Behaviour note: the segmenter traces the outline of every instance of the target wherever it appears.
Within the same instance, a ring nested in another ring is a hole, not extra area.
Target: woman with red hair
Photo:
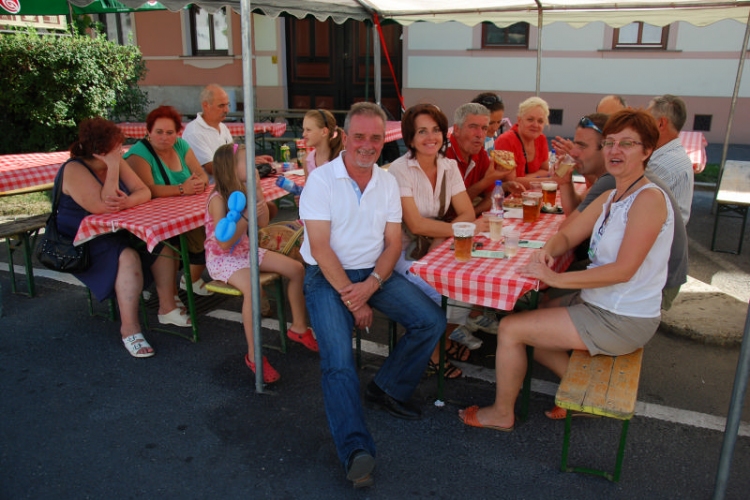
[[[181,115],[173,106],[160,106],[151,111],[146,119],[147,133],[146,138],[133,145],[124,156],[128,163],[150,190],[153,197],[186,196],[203,193],[208,184],[208,177],[187,142],[178,136],[182,128]],[[203,246],[205,239],[205,232],[203,227],[186,233],[189,249],[193,292],[200,295],[210,295],[201,276],[205,266],[205,256]],[[184,275],[179,285],[186,290]],[[177,270],[175,267],[175,283]],[[176,318],[181,323],[186,323]]]
[[[80,125],[78,140],[71,145],[71,158],[59,171],[55,183],[61,190],[57,220],[58,230],[62,235],[72,238],[76,235],[82,220],[90,214],[113,213],[144,203],[151,198],[149,189],[122,158],[123,134],[115,124],[102,118],[85,119]],[[136,238],[124,231],[97,236],[88,243],[92,265],[88,270],[73,274],[89,288],[97,299],[102,300],[116,297],[120,313],[122,342],[133,357],[151,357],[154,351],[143,336],[138,316],[139,297],[144,285],[154,281],[158,292],[160,317],[181,313],[174,297],[174,252],[163,245],[157,246],[153,254],[145,251]]]

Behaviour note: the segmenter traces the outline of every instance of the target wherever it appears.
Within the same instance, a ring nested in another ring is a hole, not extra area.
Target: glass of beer
[[[482,217],[488,220],[489,224],[490,232],[490,237],[491,241],[495,242],[499,242],[502,238],[503,218],[503,214],[497,212],[489,211],[483,213]]]
[[[518,252],[519,246],[520,232],[516,230],[508,230],[505,232],[504,249],[505,258],[511,258],[515,256]]]
[[[543,181],[541,184],[543,192],[543,205],[549,205],[553,207],[556,205],[556,198],[558,183],[553,181]]]
[[[556,169],[555,173],[558,177],[562,177],[566,175],[575,165],[575,160],[568,154],[561,160]]]
[[[523,215],[523,222],[528,223],[536,222],[540,214],[542,198],[542,193],[534,191],[527,191],[522,193]]]
[[[460,262],[466,262],[470,261],[473,242],[474,233],[476,226],[474,223],[462,222],[452,224],[454,236],[454,255],[456,260]]]

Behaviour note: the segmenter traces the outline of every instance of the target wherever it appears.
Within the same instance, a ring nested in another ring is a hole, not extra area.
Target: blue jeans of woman
[[[315,330],[320,350],[323,395],[327,417],[339,458],[344,465],[353,451],[363,448],[375,457],[375,444],[365,424],[360,394],[360,386],[352,350],[352,333],[354,326],[354,318],[340,298],[339,293],[329,283],[318,266],[310,265],[306,271],[304,292],[312,326]],[[368,304],[405,327],[406,331],[373,379],[376,385],[393,398],[402,402],[408,401],[424,373],[429,358],[446,326],[444,312],[415,286],[398,274],[393,274],[370,299]],[[354,283],[364,281],[372,273],[371,269],[345,270],[349,278]]]

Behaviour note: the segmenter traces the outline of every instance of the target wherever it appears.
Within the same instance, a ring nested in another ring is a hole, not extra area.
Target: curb
[[[742,341],[747,313],[747,303],[724,293],[719,289],[688,276],[688,282],[683,285],[670,311],[662,311],[662,318],[660,328],[665,333],[686,338],[706,344],[730,347],[739,346]]]

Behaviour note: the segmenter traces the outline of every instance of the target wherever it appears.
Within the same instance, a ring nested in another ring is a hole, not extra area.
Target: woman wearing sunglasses
[[[502,99],[497,95],[493,93],[481,93],[474,98],[471,102],[481,104],[487,108],[490,112],[490,119],[488,128],[486,134],[485,143],[484,147],[488,154],[494,149],[494,145],[499,133],[503,133],[502,125],[505,123],[511,124],[508,120],[504,118],[504,112],[505,108]]]
[[[543,133],[544,127],[548,124],[549,108],[547,103],[539,97],[531,97],[520,103],[516,124],[508,131],[500,135],[495,142],[494,149],[501,151],[511,151],[514,155],[516,166],[515,179],[528,187],[528,183],[538,177],[549,177],[549,152],[546,137]]]
[[[667,268],[674,227],[674,214],[666,193],[648,180],[644,175],[647,162],[656,146],[659,134],[652,118],[645,111],[623,110],[613,115],[604,127],[602,144],[607,170],[615,178],[616,188],[601,195],[571,223],[551,238],[520,271],[523,276],[535,278],[554,288],[580,290],[550,301],[545,308],[506,316],[500,323],[496,356],[496,399],[493,405],[480,409],[475,406],[458,412],[466,425],[507,431],[512,429],[515,421],[513,407],[527,367],[525,346],[534,346],[534,358],[561,377],[566,372],[570,349],[586,350],[591,354],[623,355],[632,352],[646,344],[654,334],[660,322],[661,293],[667,277]],[[586,270],[558,274],[550,268],[555,258],[574,248],[589,237],[591,263]],[[565,410],[556,407],[546,415],[552,418],[564,418]]]

